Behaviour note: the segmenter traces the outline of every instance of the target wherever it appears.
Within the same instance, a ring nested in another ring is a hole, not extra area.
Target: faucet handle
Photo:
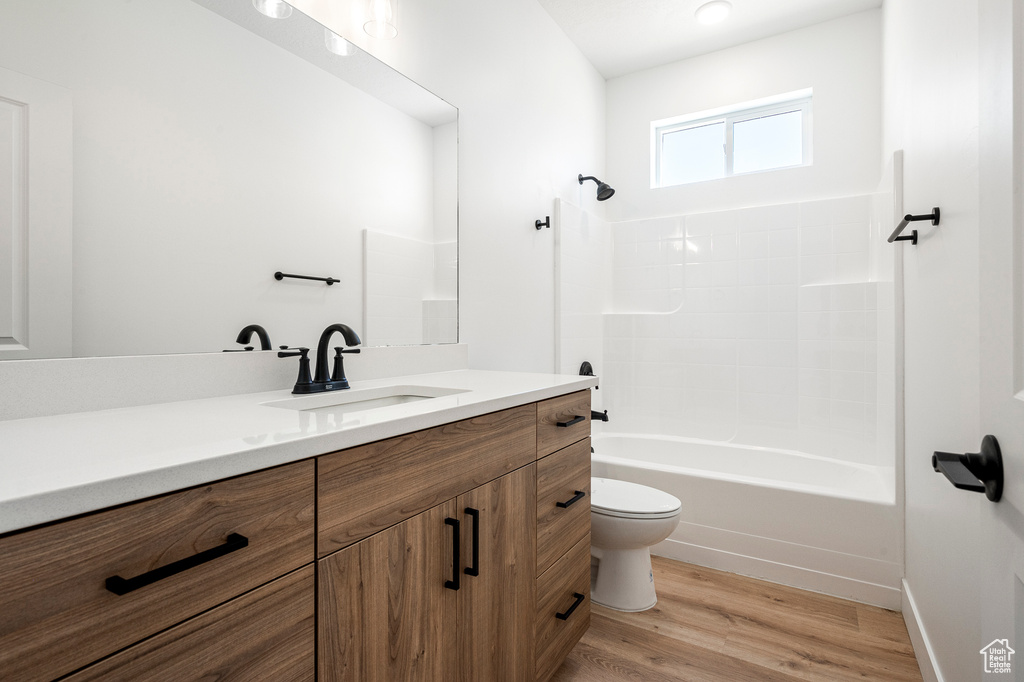
[[[310,361],[308,357],[309,348],[304,347],[300,347],[286,351],[282,350],[278,352],[278,357],[300,357],[299,364],[299,370],[296,382],[292,392],[295,393],[308,393],[312,384],[312,380],[310,368]]]
[[[349,383],[345,375],[342,353],[358,353],[360,349],[350,349],[346,350],[341,347],[335,347],[335,356],[330,380],[332,384],[339,384],[339,389],[345,389],[349,388]]]

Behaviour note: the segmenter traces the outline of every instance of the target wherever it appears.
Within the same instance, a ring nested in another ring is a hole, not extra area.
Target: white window
[[[716,179],[736,175],[812,164],[811,115],[812,94],[810,89],[731,107],[652,122],[652,153],[651,186],[657,188]]]

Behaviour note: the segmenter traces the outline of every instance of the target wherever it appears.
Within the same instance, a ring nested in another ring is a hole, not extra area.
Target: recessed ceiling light
[[[713,0],[700,6],[695,13],[695,17],[700,23],[708,25],[718,23],[727,18],[731,10],[731,4],[724,0]]]

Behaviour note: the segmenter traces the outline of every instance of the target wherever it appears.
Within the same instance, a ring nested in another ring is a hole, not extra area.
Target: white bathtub
[[[894,470],[889,468],[856,464],[796,452],[661,436],[603,433],[593,436],[592,475],[636,482],[670,492],[682,501],[682,521],[671,537],[651,550],[656,554],[891,608],[899,608],[902,558],[902,521],[895,503]]]

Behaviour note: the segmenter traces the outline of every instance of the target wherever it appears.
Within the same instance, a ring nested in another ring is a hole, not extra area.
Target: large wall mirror
[[[366,346],[457,342],[457,110],[296,10],[287,18],[267,18],[245,0],[0,0],[0,315],[0,358],[73,357],[203,352],[239,349],[234,337],[249,323],[265,326],[274,345],[311,346],[327,323],[343,322],[357,330]],[[275,272],[336,279],[338,283],[274,277]]]

